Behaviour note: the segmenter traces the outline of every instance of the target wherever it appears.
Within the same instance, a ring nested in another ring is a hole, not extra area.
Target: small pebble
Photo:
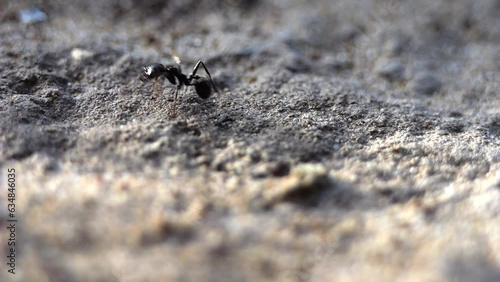
[[[340,71],[348,69],[350,69],[353,67],[353,63],[348,59],[346,55],[341,53],[336,56],[330,56],[332,55],[326,56],[323,60],[323,65],[327,70],[332,71]]]
[[[288,176],[281,179],[273,185],[270,185],[268,189],[264,189],[263,193],[264,203],[266,206],[287,200],[287,198],[292,197],[294,193],[300,192],[308,194],[316,192],[328,183],[328,172],[326,168],[321,165],[313,164],[301,164],[291,169]]]
[[[417,94],[421,94],[430,95],[440,90],[441,86],[441,82],[439,80],[435,75],[431,73],[426,72],[424,73],[417,74],[413,81],[412,80],[411,87],[412,91]]]
[[[31,9],[26,9],[18,11],[18,17],[21,22],[27,24],[45,21],[48,17],[47,16],[44,12],[37,8],[29,8]]]
[[[394,38],[387,41],[384,46],[385,51],[393,55],[400,55],[403,50],[403,40],[398,38]]]
[[[78,48],[74,48],[71,52],[71,56],[74,60],[79,61],[93,56],[94,54],[93,52],[86,50]]]
[[[301,73],[310,71],[312,67],[309,61],[304,57],[300,55],[296,54],[294,55],[293,55],[288,59],[284,62],[284,67],[290,71],[296,73]]]
[[[377,62],[375,69],[378,75],[387,79],[391,81],[404,79],[405,66],[397,60],[393,60],[383,59]]]

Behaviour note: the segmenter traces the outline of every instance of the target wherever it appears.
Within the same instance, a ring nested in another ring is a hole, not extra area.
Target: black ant
[[[183,85],[190,86],[194,86],[197,94],[200,98],[205,99],[209,98],[212,93],[212,86],[216,93],[218,91],[207,68],[202,61],[198,61],[198,62],[193,69],[192,73],[188,75],[183,74],[181,68],[180,63],[177,59],[177,65],[164,65],[156,63],[143,68],[143,72],[140,78],[141,81],[145,82],[149,80],[154,80],[155,84],[153,85],[155,89],[157,80],[163,75],[174,85],[177,85],[175,92],[173,109],[173,115],[175,115],[175,107],[179,90],[181,89]],[[209,79],[196,74],[200,65],[203,67],[209,78]]]

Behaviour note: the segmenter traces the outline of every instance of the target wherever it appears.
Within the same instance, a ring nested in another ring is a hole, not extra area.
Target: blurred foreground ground
[[[18,258],[18,275],[8,275],[2,259],[0,281],[455,281],[500,282],[500,0],[461,1],[250,1],[93,1],[49,0],[45,1],[0,1],[0,89],[1,241],[6,255],[6,168],[15,167],[17,174]],[[180,57],[186,74],[198,60],[204,60],[221,92],[203,101],[188,87],[181,93],[176,117],[169,116],[173,86],[164,81],[164,96],[151,95],[151,85],[138,81],[142,66],[157,62],[173,64],[172,54]],[[38,23],[23,23],[18,12],[35,6],[46,16]]]

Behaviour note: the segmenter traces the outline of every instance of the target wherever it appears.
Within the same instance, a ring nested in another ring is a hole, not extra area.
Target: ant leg
[[[154,98],[158,98],[160,95],[160,86],[161,86],[159,81],[157,78],[153,80],[152,89],[152,93]]]
[[[209,71],[208,70],[205,65],[202,61],[198,61],[198,62],[193,69],[193,70],[190,76],[189,77],[191,78],[196,75],[196,73],[200,65],[202,65],[209,78],[214,89],[217,93],[219,92],[214,83]]]
[[[171,114],[172,117],[176,117],[176,112],[177,100],[178,94],[182,86],[180,83],[179,86],[178,84],[175,90],[174,99],[172,107],[173,108]]]

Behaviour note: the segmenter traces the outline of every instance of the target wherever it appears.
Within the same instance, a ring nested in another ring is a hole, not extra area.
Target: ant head
[[[143,67],[143,71],[141,76],[140,78],[142,82],[149,80],[157,78],[165,72],[165,67],[161,64],[152,64],[152,65],[145,67]]]
[[[201,77],[197,79],[194,85],[195,87],[196,92],[200,98],[205,99],[209,98],[211,96],[212,92],[212,87],[211,83],[207,78]]]

